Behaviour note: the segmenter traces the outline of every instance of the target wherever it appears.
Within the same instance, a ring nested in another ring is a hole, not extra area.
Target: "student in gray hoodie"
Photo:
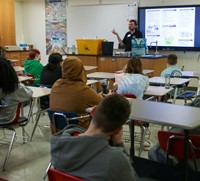
[[[125,153],[122,141],[122,126],[127,120],[129,116],[130,112],[130,106],[128,102],[123,96],[116,94],[105,97],[97,107],[90,125],[88,129],[83,133],[76,136],[72,136],[73,132],[79,131],[76,127],[72,129],[66,129],[60,134],[55,135],[51,139],[51,161],[54,167],[59,170],[66,173],[82,178],[87,181],[133,181],[137,180],[137,175],[134,170],[127,155]]]

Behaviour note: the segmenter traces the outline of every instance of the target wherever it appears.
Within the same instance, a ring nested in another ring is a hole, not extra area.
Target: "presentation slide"
[[[145,12],[145,36],[147,39],[147,45],[150,45],[150,42],[153,42],[158,41],[158,46],[163,46],[184,47],[194,47],[195,41],[195,12],[196,8],[194,7],[184,7],[182,8],[174,8],[146,9]],[[151,45],[155,46],[154,44]]]

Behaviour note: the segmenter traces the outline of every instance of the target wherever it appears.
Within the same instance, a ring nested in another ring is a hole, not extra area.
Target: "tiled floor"
[[[10,181],[37,181],[42,180],[44,174],[48,164],[50,160],[50,144],[49,140],[50,136],[50,131],[48,127],[44,127],[50,122],[46,114],[40,118],[39,126],[36,130],[35,135],[32,142],[28,142],[25,144],[18,146],[13,149],[11,153],[10,158],[7,164],[7,168],[5,172],[1,171],[6,152],[8,147],[0,145],[0,177],[6,179]],[[151,137],[150,139],[152,143],[157,143],[157,130],[162,127],[159,125],[150,125]],[[29,135],[33,128],[34,123],[31,120],[26,129]],[[147,151],[142,151],[142,157],[147,157]],[[127,143],[125,144],[129,151],[130,145],[131,144]],[[139,145],[137,143],[136,148],[136,154],[138,153],[138,149]],[[21,132],[21,128],[18,131],[19,135]],[[0,136],[2,136],[2,132],[0,130]]]

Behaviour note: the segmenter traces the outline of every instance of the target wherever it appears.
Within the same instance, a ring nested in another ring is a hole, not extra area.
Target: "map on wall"
[[[67,27],[66,18],[66,0],[47,0],[45,1],[46,19],[46,54],[48,55],[55,52],[58,52],[62,54],[65,54],[65,52],[67,45],[67,36],[66,31]]]

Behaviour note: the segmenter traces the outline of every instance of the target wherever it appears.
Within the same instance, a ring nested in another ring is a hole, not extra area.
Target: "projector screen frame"
[[[142,33],[144,38],[146,38],[145,35],[145,25],[144,25],[144,29],[141,29],[141,21],[143,20],[145,21],[145,18],[144,16],[142,20],[141,19],[141,10],[152,9],[157,9],[174,8],[187,8],[192,7],[199,8],[199,13],[200,11],[200,4],[195,4],[191,5],[181,5],[159,6],[152,6],[138,7],[138,28]],[[194,43],[194,47],[180,46],[159,46],[159,43],[157,47],[158,49],[158,50],[175,51],[200,51],[200,43],[197,47]],[[199,33],[195,31],[194,40],[199,38],[200,40],[200,30],[199,31]],[[199,28],[200,29],[200,21],[198,22],[198,19],[195,19],[195,28],[198,26],[198,30]],[[148,46],[150,50],[155,50],[155,44],[152,44],[152,47]],[[195,18],[197,18],[198,18],[196,13],[197,13],[195,9]],[[197,22],[199,24],[197,25],[196,25]],[[195,35],[199,35],[199,36],[195,36]]]

